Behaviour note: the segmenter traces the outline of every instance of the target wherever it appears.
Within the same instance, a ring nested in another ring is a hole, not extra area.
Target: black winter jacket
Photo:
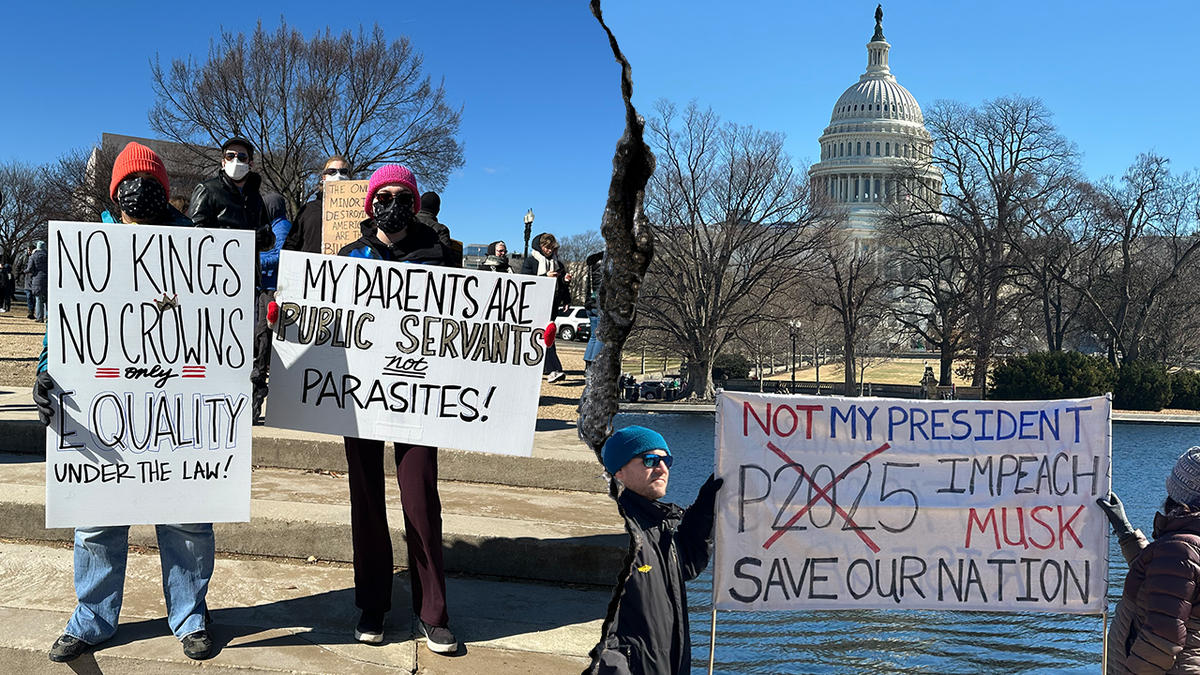
[[[312,253],[322,253],[323,229],[323,193],[318,192],[315,198],[307,202],[302,206],[284,243],[283,249]]]
[[[256,172],[250,172],[240,190],[223,171],[218,176],[197,184],[191,198],[189,216],[196,227],[218,229],[254,230],[256,234],[256,244],[259,251],[269,251],[274,245],[274,234],[260,192],[261,178]]]
[[[631,562],[632,569],[623,589],[611,635],[606,638],[609,648],[624,657],[625,665],[601,662],[600,673],[628,672],[632,675],[671,675],[691,673],[691,650],[685,582],[694,579],[707,567],[711,551],[711,535],[714,517],[712,497],[701,499],[685,510],[674,504],[648,500],[630,490],[624,490],[619,498],[629,530],[636,539],[636,552]]]

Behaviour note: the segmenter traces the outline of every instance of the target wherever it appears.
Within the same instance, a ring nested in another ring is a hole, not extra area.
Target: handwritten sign
[[[364,208],[369,180],[346,180],[344,181],[328,181],[323,184],[323,203],[322,222],[323,227],[322,252],[327,255],[337,255],[341,248],[361,238],[360,223],[367,217]]]
[[[53,222],[49,223],[48,370],[57,386],[53,393],[55,413],[47,434],[46,527],[249,521],[250,507],[251,435],[250,387],[255,261],[254,233],[161,226]]]
[[[275,332],[267,424],[291,429],[530,457],[545,353],[543,337],[555,289],[553,279],[343,257],[329,257],[285,251],[281,255],[276,297],[281,309]]]
[[[718,501],[714,600],[718,609],[916,609],[1100,613],[1107,597],[1107,520],[1094,501],[1110,491],[1111,405],[1107,397],[1056,401],[931,401],[762,395],[724,392],[718,400],[717,474],[726,480]]]

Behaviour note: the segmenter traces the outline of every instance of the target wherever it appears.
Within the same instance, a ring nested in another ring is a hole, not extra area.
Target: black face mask
[[[167,200],[165,188],[155,178],[136,177],[125,179],[118,184],[117,191],[117,204],[120,209],[131,218],[138,221],[146,221],[155,219],[162,215],[167,209]]]
[[[375,223],[382,232],[389,234],[395,234],[407,228],[415,219],[412,209],[413,204],[412,195],[402,194],[385,204],[377,203],[374,208],[375,218]]]

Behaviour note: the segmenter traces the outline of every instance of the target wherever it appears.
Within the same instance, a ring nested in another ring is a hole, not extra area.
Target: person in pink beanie
[[[400,487],[412,590],[413,608],[430,650],[439,653],[456,653],[458,641],[448,627],[442,545],[441,505],[437,485],[437,448],[396,442],[394,459]],[[344,437],[348,467],[351,502],[355,604],[363,612],[354,633],[357,640],[375,645],[383,641],[384,614],[391,609],[393,554],[386,512],[384,458],[384,441]],[[371,175],[364,208],[368,218],[361,223],[362,238],[342,248],[339,255],[400,263],[453,266],[453,254],[434,230],[414,217],[420,207],[420,196],[414,174],[402,165],[385,165]]]

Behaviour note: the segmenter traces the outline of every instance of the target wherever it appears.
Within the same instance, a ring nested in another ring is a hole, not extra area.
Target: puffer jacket
[[[256,234],[256,247],[259,252],[268,251],[274,246],[274,233],[260,193],[261,177],[255,172],[248,173],[243,186],[239,189],[222,171],[218,176],[197,184],[192,195],[188,214],[196,227],[214,229],[254,230]]]
[[[46,248],[38,248],[28,258],[25,271],[27,282],[26,289],[34,295],[46,296],[48,288],[48,256]]]
[[[629,673],[633,675],[670,675],[691,673],[691,650],[685,582],[696,578],[708,565],[711,549],[714,492],[705,497],[704,491],[694,504],[686,510],[674,504],[648,500],[630,490],[624,490],[619,499],[629,530],[636,541],[636,552],[630,562],[632,570],[620,593],[619,606],[611,634],[604,638],[605,648],[596,673]]]
[[[1132,558],[1122,594],[1109,635],[1108,656],[1108,675],[1145,674],[1164,675],[1200,674],[1200,604],[1196,601],[1200,592],[1200,515],[1166,516],[1156,513],[1153,540],[1138,554],[1133,553],[1145,538],[1131,546],[1123,537],[1121,543],[1127,559]]]

